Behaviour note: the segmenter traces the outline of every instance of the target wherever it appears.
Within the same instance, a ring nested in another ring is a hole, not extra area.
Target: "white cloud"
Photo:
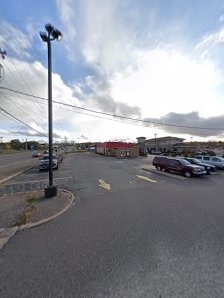
[[[75,55],[74,46],[76,35],[76,30],[75,25],[76,15],[75,10],[74,8],[75,4],[73,0],[56,0],[57,7],[60,19],[63,25],[62,31],[62,35],[64,31],[63,42],[69,53],[69,59],[73,61],[75,60]]]
[[[27,33],[26,34],[18,29],[14,27],[9,23],[5,21],[0,21],[1,32],[0,39],[0,43],[3,48],[5,48],[9,49],[17,55],[20,59],[22,58],[26,58],[30,57],[29,49],[30,50],[32,46],[32,35]]]
[[[88,0],[81,3],[82,34],[83,33],[81,42],[82,52],[86,60],[86,62],[94,66],[102,74],[108,75],[112,73],[120,70],[130,64],[130,61],[134,62],[135,51],[134,44],[136,40],[135,32],[131,30],[136,22],[137,16],[133,11],[129,12],[128,7],[125,12],[121,13],[121,7],[122,5],[120,1],[98,0],[94,1]]]
[[[209,57],[213,54],[214,50],[217,49],[218,46],[224,42],[224,27],[222,27],[217,30],[213,32],[209,32],[204,35],[201,40],[196,46],[195,48],[196,54],[200,55],[202,59]]]
[[[137,69],[124,74],[120,73],[117,77],[114,78],[112,90],[112,97],[117,101],[128,102],[131,106],[137,102],[144,115],[161,116],[171,111],[180,113],[185,112],[190,112],[193,110],[200,111],[203,116],[210,116],[219,113],[219,109],[224,109],[224,103],[220,101],[221,97],[216,91],[222,81],[220,73],[210,61],[199,61],[193,57],[173,49],[158,48],[147,52],[139,53],[139,61]],[[216,101],[216,105],[214,107],[214,101]]]

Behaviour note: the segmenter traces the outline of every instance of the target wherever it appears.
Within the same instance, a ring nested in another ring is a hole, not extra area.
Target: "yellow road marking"
[[[145,180],[149,182],[156,183],[154,182],[158,182],[157,181],[144,176],[136,175],[138,178]]]
[[[111,190],[110,184],[106,183],[103,179],[99,179],[100,185],[98,185],[108,190]]]

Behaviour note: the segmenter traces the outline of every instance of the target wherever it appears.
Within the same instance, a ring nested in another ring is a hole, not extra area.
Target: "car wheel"
[[[190,178],[192,177],[192,172],[188,171],[185,171],[184,174],[185,177]]]
[[[156,168],[158,171],[162,171],[162,167],[157,165]]]

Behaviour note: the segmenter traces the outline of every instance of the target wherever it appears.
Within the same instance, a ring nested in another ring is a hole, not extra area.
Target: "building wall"
[[[181,142],[179,141],[183,139],[176,138],[170,139],[157,138],[159,139],[154,139],[146,140],[145,144],[145,148],[148,150],[158,150],[164,152],[171,150],[173,145],[174,145]]]
[[[113,156],[120,157],[138,157],[139,155],[139,148],[117,148],[114,153],[115,155]]]
[[[136,145],[132,143],[118,142],[106,142],[104,143],[100,143],[96,144],[96,153],[108,156],[123,157],[138,157],[139,155],[139,148],[134,146]]]

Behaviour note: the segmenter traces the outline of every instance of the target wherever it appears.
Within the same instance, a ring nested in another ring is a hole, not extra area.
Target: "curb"
[[[182,180],[186,180],[189,179],[181,176],[175,175],[174,175],[167,173],[163,172],[148,168],[142,168],[142,170],[154,173],[160,175],[176,179]]]
[[[8,242],[10,238],[14,236],[18,229],[18,227],[14,227],[12,228],[1,228],[0,231],[0,250],[2,249],[4,245]]]
[[[12,175],[7,177],[0,180],[0,185],[3,184],[3,183],[8,181],[12,179],[17,176],[18,176],[31,169],[37,166],[35,165],[34,165],[30,167],[25,169],[26,170],[23,170]]]
[[[75,197],[73,193],[67,190],[63,189],[62,190],[71,194],[71,196],[70,201],[66,207],[55,214],[47,218],[40,220],[36,222],[30,223],[23,225],[19,226],[18,229],[19,230],[23,230],[28,229],[41,225],[50,221],[56,218],[61,215],[65,212],[70,208],[74,201]]]
[[[75,198],[75,195],[71,192],[67,190],[63,189],[62,190],[71,194],[71,196],[70,201],[66,207],[55,214],[49,217],[38,221],[33,223],[26,224],[21,226],[17,226],[10,228],[0,228],[0,251],[3,247],[10,239],[12,237],[16,234],[17,231],[28,229],[41,225],[50,221],[61,215],[69,209],[73,203]]]

